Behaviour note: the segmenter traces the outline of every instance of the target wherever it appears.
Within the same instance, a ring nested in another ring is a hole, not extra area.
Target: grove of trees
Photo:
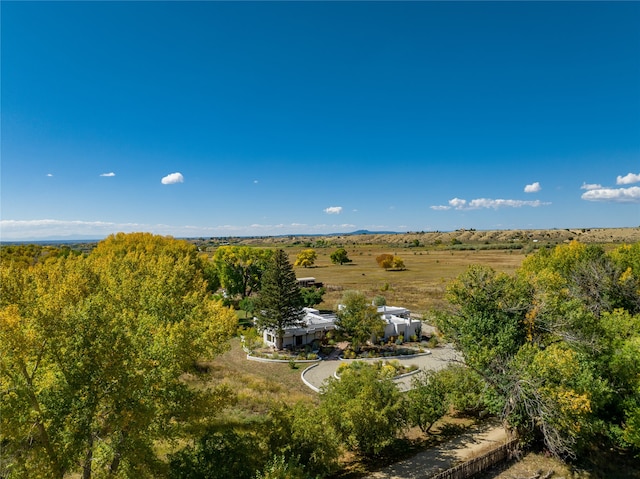
[[[189,387],[180,379],[183,373],[192,369],[197,359],[214,357],[225,349],[236,324],[235,314],[220,303],[211,299],[203,273],[204,265],[195,248],[186,242],[145,234],[118,234],[105,239],[88,255],[54,256],[33,265],[3,261],[0,270],[0,383],[0,439],[2,443],[2,477],[61,478],[80,470],[84,479],[95,477],[153,477],[162,473],[164,465],[158,455],[156,441],[180,437],[207,424],[229,400],[231,393],[224,388],[197,390]]]
[[[553,454],[560,457],[575,457],[594,444],[640,450],[640,268],[640,243],[621,246],[608,252],[598,246],[573,242],[568,245],[539,251],[525,259],[520,269],[512,276],[481,266],[472,266],[448,287],[447,296],[452,308],[435,315],[438,326],[464,355],[465,364],[485,384],[484,405],[491,412],[501,417],[507,426],[516,431],[524,443],[541,442]]]
[[[405,266],[404,261],[399,257],[388,253],[384,253],[377,256],[376,261],[378,265],[386,270],[391,270],[389,269],[398,270],[404,270]]]

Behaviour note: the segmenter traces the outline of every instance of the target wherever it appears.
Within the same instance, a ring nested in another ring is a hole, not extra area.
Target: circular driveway
[[[418,370],[438,370],[445,367],[454,360],[461,360],[460,354],[455,351],[452,346],[447,344],[433,349],[428,353],[407,357],[359,359],[361,361],[374,361],[394,359],[405,365],[416,365]],[[351,362],[357,360],[325,360],[311,366],[303,371],[301,376],[304,383],[315,391],[319,391],[325,381],[334,374],[341,363],[346,362]],[[405,391],[411,388],[411,380],[414,374],[409,374],[394,380],[401,391]]]

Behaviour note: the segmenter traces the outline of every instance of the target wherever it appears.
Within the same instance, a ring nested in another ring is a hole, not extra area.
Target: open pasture
[[[318,256],[314,267],[306,268],[295,268],[297,277],[315,277],[317,281],[322,282],[327,290],[323,303],[318,306],[322,309],[334,309],[345,290],[359,290],[372,298],[377,295],[385,296],[387,304],[407,307],[416,313],[423,313],[442,304],[446,284],[465,270],[470,264],[482,264],[507,273],[513,273],[521,264],[525,256],[522,250],[451,250],[428,248],[393,248],[377,245],[345,245],[352,263],[337,265],[331,263],[330,256],[336,247],[316,248]],[[399,256],[405,263],[406,269],[402,271],[387,271],[379,267],[375,257],[384,253]],[[284,247],[292,264],[303,247],[288,246]]]

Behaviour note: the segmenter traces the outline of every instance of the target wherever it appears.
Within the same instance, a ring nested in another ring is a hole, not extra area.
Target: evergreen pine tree
[[[302,298],[293,268],[284,250],[279,249],[275,253],[262,276],[262,286],[258,296],[257,311],[257,326],[261,329],[272,329],[277,335],[276,348],[282,349],[284,330],[288,327],[304,325],[304,313],[302,309]]]

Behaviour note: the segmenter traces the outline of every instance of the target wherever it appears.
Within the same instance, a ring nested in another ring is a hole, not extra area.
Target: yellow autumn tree
[[[61,258],[27,268],[0,267],[0,379],[3,413],[0,418],[0,439],[3,444],[3,466],[15,477],[44,477],[61,478],[81,472],[83,479],[110,474],[119,477],[155,477],[161,466],[156,449],[156,441],[179,438],[185,431],[214,416],[231,397],[228,390],[194,391],[180,379],[198,359],[211,357],[224,349],[236,323],[235,313],[209,298],[203,276],[203,265],[194,247],[183,241],[146,234],[119,234],[102,241],[89,256]]]
[[[294,266],[297,267],[301,266],[305,268],[313,266],[317,257],[317,252],[313,249],[305,249],[298,254],[294,263]]]

